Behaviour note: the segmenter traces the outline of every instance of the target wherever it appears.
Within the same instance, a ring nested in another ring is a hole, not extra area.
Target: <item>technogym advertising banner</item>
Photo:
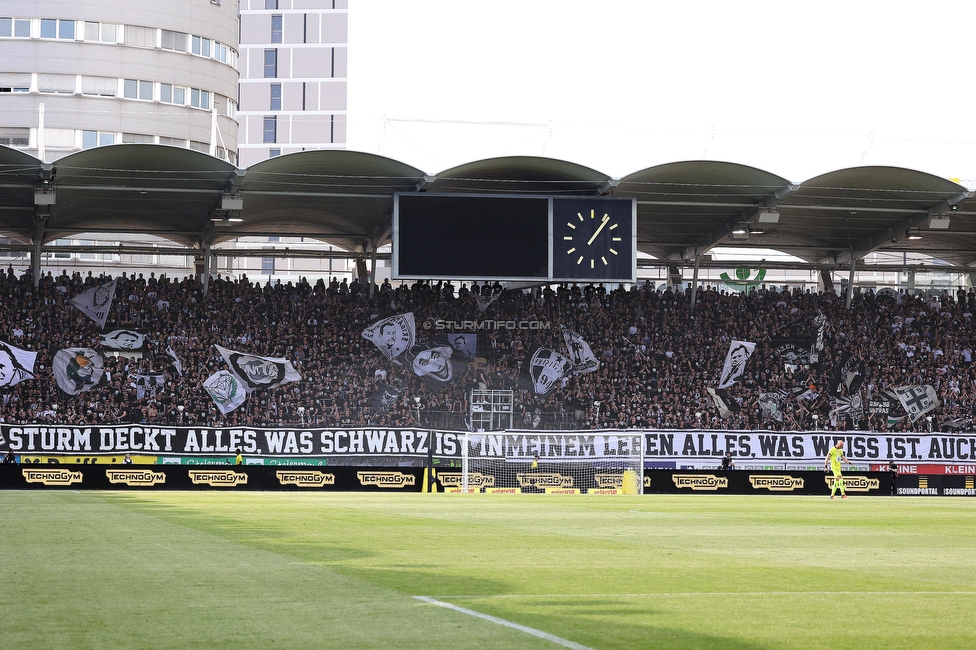
[[[96,426],[0,425],[0,453],[13,452],[16,456],[40,457],[112,455],[155,456],[158,463],[167,462],[164,457],[226,457],[241,449],[248,463],[273,458],[309,461],[314,458],[395,457],[460,459],[466,436],[471,456],[490,456],[520,461],[538,454],[544,459],[572,462],[600,456],[635,454],[642,438],[645,467],[660,469],[716,469],[727,451],[738,469],[819,469],[829,448],[838,440],[845,441],[845,452],[858,469],[877,470],[893,459],[902,473],[976,474],[976,433],[958,435],[936,434],[887,435],[855,432],[804,432],[629,430],[583,431],[515,436],[502,433],[472,433],[415,429],[360,428],[356,429],[215,428],[132,425]]]

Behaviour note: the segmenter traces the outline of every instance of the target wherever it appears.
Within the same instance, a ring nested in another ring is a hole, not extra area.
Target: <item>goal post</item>
[[[600,430],[563,432],[545,431],[468,432],[463,436],[462,453],[462,472],[460,486],[462,492],[633,494],[643,493],[643,436],[640,432],[627,430]]]

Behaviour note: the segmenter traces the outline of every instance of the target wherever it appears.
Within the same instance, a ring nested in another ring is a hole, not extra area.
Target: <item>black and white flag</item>
[[[68,348],[57,351],[52,362],[52,370],[58,386],[63,392],[72,395],[76,395],[89,390],[101,382],[105,374],[103,357],[94,350],[89,348]]]
[[[116,350],[136,350],[141,349],[145,346],[146,332],[133,329],[117,329],[104,334],[100,334],[101,344],[104,348]]]
[[[793,365],[809,365],[810,361],[810,351],[812,346],[811,342],[800,339],[772,339],[769,344],[775,352],[785,363]]]
[[[99,328],[104,328],[114,297],[117,280],[112,280],[111,282],[89,289],[71,299],[70,303],[72,304],[98,324]]]
[[[416,339],[414,314],[410,312],[383,319],[372,324],[362,332],[362,336],[373,343],[381,352],[384,356],[393,361],[400,363],[399,358],[415,345]]]
[[[476,356],[477,350],[477,334],[463,334],[453,333],[447,335],[447,339],[454,351],[455,358],[459,355],[473,360]]]
[[[395,404],[401,393],[401,389],[382,382],[378,382],[376,390],[370,395],[370,405],[378,411],[385,412]]]
[[[24,350],[5,342],[0,341],[0,386],[12,386],[35,377],[34,368],[37,352]]]
[[[560,385],[564,379],[573,373],[573,363],[571,359],[556,351],[548,348],[536,347],[530,351],[522,365],[519,380],[520,385],[538,395],[546,396]]]
[[[968,430],[972,430],[973,417],[958,417],[952,419],[943,421],[941,426],[943,430],[954,431],[959,431],[964,429]]]
[[[831,410],[828,416],[848,416],[856,423],[863,419],[864,411],[861,395],[859,393],[849,397],[838,397],[831,400]]]
[[[914,423],[927,413],[939,407],[941,403],[933,386],[929,385],[911,385],[893,388],[891,392],[899,401],[905,410],[911,422]]]
[[[568,355],[573,364],[573,372],[576,374],[583,374],[596,371],[600,365],[589,345],[580,334],[568,329],[563,329],[562,334],[568,350]]]
[[[225,370],[221,370],[204,381],[203,386],[221,413],[226,415],[245,402],[247,393],[240,381],[232,374]]]
[[[422,379],[430,386],[434,388],[444,388],[449,384],[459,379],[465,374],[466,364],[458,359],[453,358],[454,350],[451,345],[444,341],[427,341],[418,344],[408,350],[403,356],[403,364],[410,368],[414,374]]]
[[[478,293],[473,294],[476,301],[479,313],[483,313],[500,297],[501,293],[495,293],[488,297],[483,297]]]
[[[810,352],[809,359],[811,363],[818,363],[819,359],[819,353],[823,351],[824,347],[824,337],[828,324],[828,320],[826,315],[818,309],[814,321],[815,330],[814,341]]]
[[[783,422],[783,409],[784,397],[782,393],[777,391],[760,393],[758,399],[760,407],[764,414],[771,419],[779,422]]]
[[[227,349],[215,344],[215,346],[229,367],[230,372],[235,376],[248,393],[258,389],[274,388],[284,384],[301,380],[302,378],[289,360],[282,358],[264,357]]]
[[[163,373],[158,371],[148,371],[131,376],[130,386],[136,389],[137,398],[141,400],[147,397],[152,398],[156,396],[157,390],[165,385],[165,378]]]
[[[170,345],[165,352],[173,359],[174,366],[178,375],[181,377],[183,376],[183,366],[182,362]]]
[[[723,367],[718,388],[723,389],[727,388],[736,382],[742,375],[745,369],[746,363],[753,353],[755,349],[756,344],[752,342],[733,340],[730,345]]]
[[[719,413],[720,418],[725,419],[729,418],[735,413],[739,412],[741,408],[737,401],[729,397],[726,390],[722,389],[714,389],[706,386],[706,390],[711,397]]]

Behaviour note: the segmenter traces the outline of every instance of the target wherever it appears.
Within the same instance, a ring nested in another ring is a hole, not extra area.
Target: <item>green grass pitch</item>
[[[852,497],[848,502],[824,497],[663,495],[623,497],[455,495],[438,494],[0,491],[0,648],[558,648],[556,642],[414,598],[424,596],[538,630],[580,646],[595,648],[971,648],[976,644],[976,499]]]

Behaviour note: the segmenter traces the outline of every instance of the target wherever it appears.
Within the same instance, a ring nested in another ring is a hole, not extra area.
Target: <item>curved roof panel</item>
[[[538,157],[502,157],[470,162],[431,176],[409,165],[381,156],[345,150],[301,152],[271,159],[244,170],[200,152],[167,146],[128,144],[87,149],[46,165],[12,148],[0,146],[0,232],[27,244],[38,234],[43,242],[84,232],[139,233],[164,237],[192,248],[245,235],[308,236],[361,254],[389,242],[395,192],[593,195],[635,197],[638,207],[638,249],[679,267],[716,246],[777,249],[811,263],[835,267],[877,250],[926,253],[959,265],[976,264],[976,202],[965,188],[951,181],[911,169],[870,166],[833,171],[796,186],[774,173],[730,162],[684,161],[650,167],[615,180],[598,171],[570,162]],[[35,197],[35,189],[53,188],[53,204],[50,195]],[[225,196],[243,200],[240,206],[222,202]]]
[[[678,259],[689,256],[687,251],[704,251],[729,234],[733,225],[745,218],[743,214],[754,210],[790,184],[785,179],[765,171],[735,163],[712,161],[685,161],[660,165],[644,169],[621,178],[613,195],[635,197],[638,205],[638,250],[662,259]]]
[[[211,214],[219,204],[221,194],[236,169],[233,165],[203,153],[181,148],[156,145],[126,144],[87,149],[62,158],[53,164],[54,176],[52,183],[56,190],[56,204],[52,206],[44,237],[44,242],[82,232],[124,232],[153,234],[191,246],[209,227]]]
[[[599,194],[611,179],[605,174],[574,163],[548,158],[519,156],[486,159],[467,163],[438,173],[427,188],[428,193],[501,193],[587,195]]]
[[[220,239],[251,234],[287,234],[313,237],[353,250],[364,250],[375,243],[376,247],[388,241],[393,209],[393,193],[414,191],[425,175],[420,170],[391,159],[371,154],[342,150],[317,150],[296,153],[273,158],[248,168],[242,175],[235,186],[244,196],[244,207],[240,215],[243,221],[233,225],[226,233],[220,228]]]

